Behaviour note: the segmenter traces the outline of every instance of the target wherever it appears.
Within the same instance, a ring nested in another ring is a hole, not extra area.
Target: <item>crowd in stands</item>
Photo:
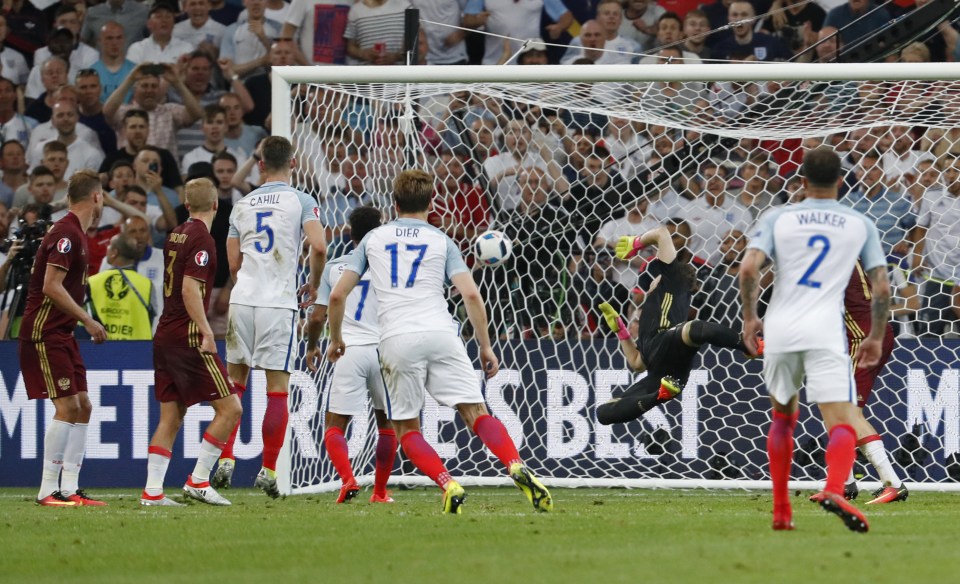
[[[80,167],[97,169],[109,194],[102,219],[89,233],[90,277],[102,270],[130,271],[151,283],[127,281],[146,315],[160,314],[163,296],[162,245],[167,232],[188,216],[182,203],[183,183],[207,175],[220,187],[220,207],[212,229],[220,256],[210,316],[215,332],[224,333],[231,284],[224,251],[231,206],[259,184],[257,146],[270,131],[271,67],[291,65],[404,65],[404,9],[421,10],[420,63],[440,65],[675,64],[738,61],[834,61],[843,48],[928,1],[895,0],[878,7],[872,0],[660,0],[223,0],[85,1],[11,0],[0,11],[0,236],[13,238],[31,224],[63,216],[67,178]],[[515,239],[514,269],[477,271],[490,299],[501,338],[589,338],[603,334],[594,306],[610,299],[628,311],[643,299],[637,281],[648,256],[624,264],[612,256],[617,239],[666,222],[701,273],[697,307],[716,321],[739,327],[736,275],[749,227],[765,209],[802,198],[801,182],[794,173],[805,149],[826,141],[842,152],[848,170],[842,200],[876,219],[896,278],[900,334],[956,334],[960,317],[960,129],[889,124],[876,118],[875,127],[802,140],[730,140],[594,113],[597,108],[549,107],[461,92],[419,100],[414,131],[402,122],[403,110],[311,86],[298,86],[293,94],[294,134],[300,162],[295,185],[317,196],[334,257],[350,249],[347,216],[355,206],[371,204],[389,210],[391,178],[410,163],[430,167],[437,176],[437,202],[431,221],[468,251],[473,237],[493,225]],[[594,104],[634,98],[668,117],[728,123],[783,95],[780,84],[655,84],[574,86],[570,102]],[[783,96],[822,115],[846,116],[892,100],[941,121],[951,117],[934,85],[906,90],[894,84],[835,83],[803,87],[809,97]],[[957,27],[948,22],[889,57],[888,61],[948,61],[960,59]],[[23,272],[23,242],[10,243],[0,270],[0,283],[8,289]],[[121,285],[112,278],[99,278],[90,285]]]

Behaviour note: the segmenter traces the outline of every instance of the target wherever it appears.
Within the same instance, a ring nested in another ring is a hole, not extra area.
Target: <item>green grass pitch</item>
[[[136,492],[95,491],[111,504],[106,508],[40,508],[33,505],[34,490],[0,489],[0,582],[169,583],[173,582],[272,583],[303,582],[401,582],[646,583],[685,582],[707,584],[732,582],[783,583],[883,583],[952,582],[960,575],[960,550],[957,546],[960,521],[960,495],[915,492],[907,502],[867,509],[872,531],[865,535],[847,531],[839,520],[806,501],[806,491],[793,498],[796,532],[773,532],[770,528],[770,492],[591,489],[554,489],[556,509],[551,515],[535,514],[518,490],[505,488],[470,488],[462,516],[440,515],[440,495],[436,488],[394,492],[394,505],[371,505],[366,490],[350,505],[334,505],[335,494],[299,496],[274,501],[248,488],[224,492],[234,503],[233,508],[216,508],[197,504],[184,508],[140,508]]]

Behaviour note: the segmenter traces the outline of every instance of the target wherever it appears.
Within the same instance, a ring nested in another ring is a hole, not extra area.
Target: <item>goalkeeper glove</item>
[[[635,236],[624,236],[619,238],[618,242],[615,248],[615,254],[617,258],[624,260],[634,257],[644,246],[641,241],[641,237]]]
[[[609,328],[617,334],[618,339],[623,340],[630,340],[630,334],[628,328],[618,313],[610,304],[605,302],[599,305],[599,307]]]

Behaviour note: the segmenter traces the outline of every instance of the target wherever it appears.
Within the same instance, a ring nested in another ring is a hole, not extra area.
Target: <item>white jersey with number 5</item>
[[[342,326],[342,336],[346,345],[351,346],[369,345],[379,343],[380,335],[377,323],[378,313],[378,306],[376,294],[371,288],[370,275],[364,275],[348,296],[345,305],[345,316]],[[341,277],[355,251],[328,262],[325,267],[318,290],[317,305],[328,306],[330,293]]]
[[[362,275],[369,269],[370,280],[379,305],[378,316],[381,340],[403,334],[438,331],[458,334],[459,326],[448,311],[446,297],[447,280],[454,275],[469,271],[456,244],[442,232],[424,221],[402,218],[372,230],[364,239],[352,255],[346,268]]]
[[[750,235],[749,248],[759,249],[774,261],[776,273],[772,300],[764,318],[765,353],[774,353],[826,349],[845,353],[847,344],[843,315],[844,292],[859,256],[866,271],[886,264],[876,226],[863,215],[833,200],[808,199],[800,203],[770,210],[759,218]]]
[[[297,309],[298,270],[304,224],[319,220],[318,204],[313,198],[283,182],[269,182],[249,193],[233,206],[228,237],[239,238],[243,258],[236,284],[230,296],[230,303],[249,306]]]

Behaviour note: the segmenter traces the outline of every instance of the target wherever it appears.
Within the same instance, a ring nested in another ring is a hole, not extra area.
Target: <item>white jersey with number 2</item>
[[[304,223],[320,220],[317,204],[313,198],[283,182],[269,182],[249,193],[233,206],[228,237],[238,238],[243,259],[229,303],[249,306],[297,309],[298,270]]]
[[[376,293],[372,291],[369,275],[364,275],[348,296],[345,303],[345,316],[342,326],[342,336],[347,346],[355,346],[377,344],[380,339],[379,329],[377,324],[378,308]],[[318,290],[318,296],[315,304],[329,307],[329,297],[332,290],[341,277],[355,251],[348,254],[332,260],[326,264]]]
[[[766,354],[821,349],[845,353],[847,345],[843,314],[844,292],[858,256],[866,271],[886,264],[876,226],[863,215],[833,200],[807,199],[801,203],[773,209],[761,216],[751,232],[748,247],[761,250],[775,262],[775,280],[772,300],[764,318],[763,328]]]
[[[446,297],[447,281],[454,275],[469,271],[456,244],[444,233],[424,221],[406,218],[401,218],[375,229],[368,234],[351,256],[346,268],[363,276],[368,270],[372,287],[379,305],[378,316],[381,340],[404,334],[441,331],[457,334],[460,327],[448,311]]]

